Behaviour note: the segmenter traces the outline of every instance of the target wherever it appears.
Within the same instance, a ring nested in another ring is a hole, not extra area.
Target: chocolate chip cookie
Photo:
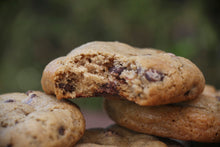
[[[158,105],[183,101],[195,98],[195,97],[203,91],[205,81],[202,72],[190,61],[182,57],[176,56],[173,54],[153,49],[138,49],[123,43],[115,42],[90,42],[71,51],[67,56],[58,58],[49,63],[44,70],[41,82],[44,91],[49,94],[55,94],[58,99],[66,98],[87,97],[105,94],[116,94],[140,105]]]
[[[220,100],[215,93],[206,92],[209,90],[205,90],[200,96],[195,99],[190,101],[172,104],[163,105],[159,106],[140,106],[132,102],[125,100],[119,100],[119,98],[111,99],[105,99],[104,105],[107,112],[110,117],[118,124],[127,128],[140,132],[158,136],[171,138],[183,140],[203,142],[220,142]]]
[[[37,91],[29,91],[26,93],[12,93],[0,95],[0,134],[0,147],[38,147],[42,146],[51,147],[69,147],[74,145],[83,135],[85,128],[85,122],[81,112],[77,106],[68,102],[63,100],[61,101],[57,100],[54,96],[46,95],[45,93]]]
[[[113,125],[105,129],[101,128],[97,128],[86,130],[84,135],[80,141],[76,144],[76,147],[129,147],[165,147],[169,146],[176,147],[181,147],[184,145],[180,143],[169,139],[161,138],[145,134],[135,132],[119,126],[117,125]]]

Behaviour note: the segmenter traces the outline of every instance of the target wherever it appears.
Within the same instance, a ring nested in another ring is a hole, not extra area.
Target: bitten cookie
[[[178,142],[168,139],[156,137],[149,135],[135,132],[119,126],[117,125],[113,125],[105,129],[101,128],[91,129],[87,130],[81,140],[77,143],[75,147],[165,147],[169,146],[176,147],[182,147],[183,145]]]
[[[85,122],[81,112],[77,106],[66,101],[59,101],[53,96],[47,95],[42,92],[36,91],[29,91],[26,93],[12,93],[0,95],[0,134],[0,147],[38,147],[42,146],[49,147],[68,147],[72,146],[83,136],[85,128]]]
[[[183,140],[203,142],[220,142],[220,99],[214,94],[209,94],[208,90],[204,90],[206,91],[197,98],[193,100],[185,102],[178,103],[159,106],[140,106],[134,103],[130,102],[126,100],[110,99],[105,99],[104,105],[107,112],[110,117],[118,124],[132,130],[153,135]]]
[[[41,82],[44,91],[49,94],[55,94],[58,99],[65,98],[88,97],[103,94],[117,94],[140,105],[156,105],[179,102],[195,98],[198,95],[202,92],[205,82],[203,75],[199,69],[190,61],[182,57],[176,56],[174,54],[152,49],[138,49],[123,43],[115,42],[90,42],[71,51],[67,56],[58,58],[47,65],[43,73]]]

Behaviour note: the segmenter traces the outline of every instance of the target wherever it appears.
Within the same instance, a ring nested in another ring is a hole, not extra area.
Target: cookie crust
[[[202,92],[205,84],[205,80],[200,70],[190,61],[182,57],[176,56],[173,54],[153,49],[138,49],[123,43],[115,42],[90,42],[71,51],[67,56],[58,58],[49,63],[46,67],[43,73],[41,82],[44,92],[51,94],[55,94],[58,99],[66,98],[87,97],[106,94],[116,94],[140,105],[158,105],[183,101],[195,98],[198,95]]]

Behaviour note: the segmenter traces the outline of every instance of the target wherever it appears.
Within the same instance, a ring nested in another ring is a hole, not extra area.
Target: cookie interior
[[[60,71],[56,76],[55,79],[56,94],[59,99],[59,94],[67,98],[82,97],[86,97],[93,96],[101,94],[118,94],[122,96],[126,97],[131,100],[134,98],[139,99],[143,98],[147,92],[148,86],[150,82],[155,82],[162,81],[165,75],[161,72],[154,69],[143,69],[136,64],[133,60],[129,60],[125,58],[120,58],[113,55],[107,55],[99,53],[100,54],[91,54],[83,55],[83,54],[73,57],[67,62],[61,64],[65,65],[65,69]]]

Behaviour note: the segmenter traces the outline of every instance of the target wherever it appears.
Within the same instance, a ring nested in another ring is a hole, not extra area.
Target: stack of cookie
[[[219,95],[213,86],[205,86],[205,80],[201,71],[189,60],[175,55],[158,50],[152,49],[140,49],[118,42],[90,42],[71,51],[67,56],[58,58],[49,63],[46,67],[43,73],[41,82],[44,92],[30,91],[25,94],[18,93],[1,95],[0,98],[1,105],[0,119],[1,123],[0,134],[0,146],[68,146],[73,146],[75,143],[77,147],[89,146],[173,146],[181,146],[181,144],[167,138],[189,141],[206,142],[220,142],[220,104]],[[117,123],[105,129],[100,128],[96,129],[85,130],[85,121],[78,107],[72,103],[66,101],[67,98],[92,97],[102,95],[105,97],[104,106],[108,115]],[[56,95],[57,101],[51,94]]]

